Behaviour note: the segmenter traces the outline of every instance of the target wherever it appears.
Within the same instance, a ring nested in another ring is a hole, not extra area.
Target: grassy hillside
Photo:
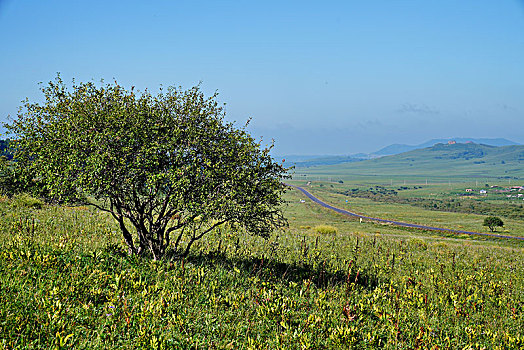
[[[524,347],[522,331],[524,324],[524,256],[522,244],[498,239],[473,239],[354,221],[299,199],[305,198],[292,189],[286,196],[288,204],[285,209],[291,227],[274,235],[267,241],[225,228],[212,233],[197,245],[189,258],[183,261],[154,261],[127,256],[116,225],[109,216],[91,209],[48,206],[26,196],[0,200],[0,343],[3,348],[86,348],[93,349],[120,348],[317,349],[322,348],[389,349],[410,348],[433,349],[511,349]]]
[[[396,155],[379,158],[360,162],[310,168],[306,170],[301,169],[296,173],[306,173],[312,175],[320,174],[329,175],[395,175],[455,177],[461,176],[496,177],[524,178],[524,146],[520,145],[498,147],[471,143],[469,144],[438,144],[432,147],[411,151]]]
[[[518,143],[502,138],[497,138],[493,139],[489,138],[474,139],[470,138],[455,138],[453,139],[433,139],[418,145],[394,144],[383,148],[372,154],[379,155],[392,155],[410,151],[434,146],[435,144],[440,143],[447,144],[449,141],[454,140],[459,143],[473,142],[473,143],[490,145],[495,146],[501,146],[518,145]]]

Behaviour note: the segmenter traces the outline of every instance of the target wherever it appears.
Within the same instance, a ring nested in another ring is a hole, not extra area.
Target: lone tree
[[[495,232],[496,231],[496,227],[502,227],[504,224],[502,220],[498,217],[493,216],[489,216],[484,219],[483,226],[488,226],[491,232]]]
[[[91,82],[74,84],[70,92],[59,76],[41,89],[45,97],[45,104],[30,103],[27,99],[15,119],[6,127],[13,136],[12,147],[17,166],[22,170],[28,183],[38,183],[48,200],[60,203],[88,204],[111,214],[118,223],[131,254],[142,254],[149,251],[155,259],[160,259],[170,246],[177,258],[188,254],[193,243],[221,224],[230,223],[242,227],[252,234],[267,237],[271,231],[288,224],[280,211],[281,197],[286,188],[281,181],[287,170],[269,156],[270,147],[264,149],[242,128],[237,128],[231,123],[224,121],[224,108],[217,103],[216,94],[207,99],[197,86],[186,91],[172,87],[155,95],[147,91],[140,93],[125,89],[116,83],[99,86]]]

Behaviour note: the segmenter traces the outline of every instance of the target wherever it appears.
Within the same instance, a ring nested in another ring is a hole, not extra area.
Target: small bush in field
[[[318,225],[313,228],[314,231],[321,234],[336,234],[338,233],[338,229],[332,226],[328,225]]]
[[[427,250],[428,246],[426,242],[424,240],[417,238],[415,238],[410,240],[410,244],[415,247],[421,250]]]
[[[446,249],[450,249],[449,245],[447,243],[443,242],[434,242],[436,243],[432,243],[431,246],[437,248]]]
[[[491,232],[495,232],[496,231],[496,227],[503,227],[504,225],[503,221],[498,217],[493,216],[489,216],[484,219],[483,226],[488,226]]]
[[[36,209],[40,209],[42,208],[44,203],[39,199],[33,197],[28,194],[25,193],[14,196],[13,200],[12,205],[16,207],[22,207]]]

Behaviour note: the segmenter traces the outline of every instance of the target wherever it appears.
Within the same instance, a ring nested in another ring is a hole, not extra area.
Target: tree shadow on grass
[[[201,252],[196,251],[189,254],[184,263],[190,263],[197,266],[204,266],[210,268],[221,267],[228,270],[238,269],[244,273],[264,280],[278,283],[282,281],[300,283],[313,283],[317,288],[324,289],[339,285],[356,285],[366,289],[374,289],[384,280],[365,270],[360,270],[357,265],[349,266],[345,270],[336,270],[323,260],[309,262],[303,261],[288,263],[265,255],[261,257],[229,255],[219,251]],[[151,257],[142,257],[130,256],[120,247],[116,245],[109,245],[103,250],[108,254],[118,259],[132,260],[136,263],[144,259],[149,261]],[[169,251],[164,258],[171,261]]]
[[[186,261],[196,265],[213,267],[220,266],[232,270],[236,268],[250,275],[255,276],[267,281],[279,282],[283,281],[299,283],[303,283],[303,281],[309,281],[319,288],[323,289],[339,285],[349,285],[354,284],[362,287],[366,289],[373,289],[377,287],[380,282],[377,276],[370,274],[366,271],[359,271],[357,267],[349,268],[345,271],[339,270],[335,271],[323,261],[318,261],[313,263],[303,262],[298,262],[290,263],[282,262],[270,257],[244,257],[228,256],[222,252],[212,251],[207,253],[190,254]]]

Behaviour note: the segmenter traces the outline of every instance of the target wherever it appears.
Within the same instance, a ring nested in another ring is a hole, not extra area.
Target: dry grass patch
[[[334,235],[338,234],[338,229],[335,227],[328,225],[318,225],[313,228],[314,231],[320,234],[330,234]]]

